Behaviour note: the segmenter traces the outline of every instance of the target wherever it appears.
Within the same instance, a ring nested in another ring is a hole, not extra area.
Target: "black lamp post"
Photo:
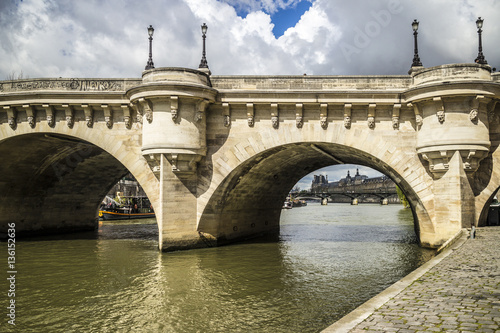
[[[478,47],[478,55],[476,59],[475,60],[476,63],[483,64],[487,64],[487,61],[486,61],[482,52],[482,36],[483,18],[482,20],[480,16],[476,21],[476,25],[478,29],[479,46]]]
[[[418,48],[417,39],[419,22],[415,19],[412,23],[412,28],[414,32],[413,34],[414,36],[414,56],[413,60],[412,67],[415,67],[422,66],[418,53]]]
[[[148,28],[149,42],[149,57],[145,70],[152,69],[154,68],[154,64],[152,58],[152,44],[154,29],[151,24]]]
[[[208,68],[208,66],[206,58],[206,51],[205,46],[206,34],[208,27],[204,22],[202,26],[201,26],[203,42],[203,46],[201,62],[200,63],[199,68]]]

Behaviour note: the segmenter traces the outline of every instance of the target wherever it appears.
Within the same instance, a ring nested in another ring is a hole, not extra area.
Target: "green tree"
[[[397,185],[396,188],[397,192],[400,202],[403,204],[404,208],[409,208],[410,206],[408,201],[405,195],[402,191]]]

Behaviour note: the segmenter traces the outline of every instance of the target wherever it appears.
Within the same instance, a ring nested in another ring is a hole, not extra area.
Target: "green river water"
[[[153,220],[104,223],[97,232],[60,237],[16,240],[16,326],[9,325],[6,313],[8,286],[2,278],[2,332],[319,332],[432,257],[434,252],[417,246],[411,212],[398,205],[383,206],[368,204],[353,206],[346,204],[330,204],[324,207],[313,203],[305,207],[282,211],[280,241],[256,241],[222,247],[161,254],[157,249],[157,228]],[[6,277],[7,262],[5,258],[4,273]],[[5,254],[7,245],[2,241]]]

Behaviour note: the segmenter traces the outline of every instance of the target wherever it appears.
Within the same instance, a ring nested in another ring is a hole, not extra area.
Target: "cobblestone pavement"
[[[464,244],[414,282],[395,297],[391,299],[378,309],[370,316],[351,330],[350,333],[369,332],[493,332],[500,333],[500,227],[477,228],[476,238],[467,240]]]

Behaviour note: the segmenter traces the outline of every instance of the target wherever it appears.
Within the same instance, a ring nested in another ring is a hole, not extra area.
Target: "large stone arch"
[[[366,130],[366,122],[355,122],[348,130],[341,121],[331,123],[325,130],[319,122],[310,121],[298,129],[293,118],[280,117],[279,129],[273,128],[269,122],[264,120],[256,122],[254,130],[249,130],[245,122],[234,122],[223,146],[214,148],[214,153],[206,158],[212,162],[210,166],[211,172],[201,172],[201,183],[206,185],[198,203],[199,220],[198,231],[215,236],[221,243],[253,235],[275,231],[279,226],[279,218],[283,202],[290,189],[304,176],[313,171],[326,166],[343,163],[362,164],[376,169],[392,178],[403,190],[409,198],[414,216],[416,230],[424,243],[435,234],[435,227],[428,215],[428,202],[432,200],[433,195],[431,189],[432,177],[429,175],[410,142],[415,133],[411,119],[404,119],[400,126],[400,131],[394,131],[390,122],[377,122],[378,130]],[[240,135],[245,131],[247,135]]]
[[[84,121],[76,122],[71,128],[63,121],[59,121],[50,127],[46,121],[39,121],[34,128],[20,118],[14,130],[5,123],[0,125],[0,153],[2,160],[0,171],[2,178],[0,185],[0,219],[4,222],[15,222],[17,234],[42,234],[91,230],[97,228],[98,210],[100,202],[111,186],[115,184],[124,174],[131,172],[145,190],[154,207],[158,206],[157,181],[141,154],[140,147],[140,129],[138,124],[136,128],[128,129],[122,124],[115,123],[113,132],[102,122],[97,122],[89,128]],[[5,228],[8,223],[1,223]]]
[[[475,198],[476,216],[477,226],[481,227],[487,225],[488,214],[490,205],[495,195],[500,188],[500,123],[497,115],[500,110],[500,104],[496,103],[491,107],[489,127],[490,133],[491,146],[489,155],[483,160],[478,170],[474,176],[473,182],[474,186]]]

